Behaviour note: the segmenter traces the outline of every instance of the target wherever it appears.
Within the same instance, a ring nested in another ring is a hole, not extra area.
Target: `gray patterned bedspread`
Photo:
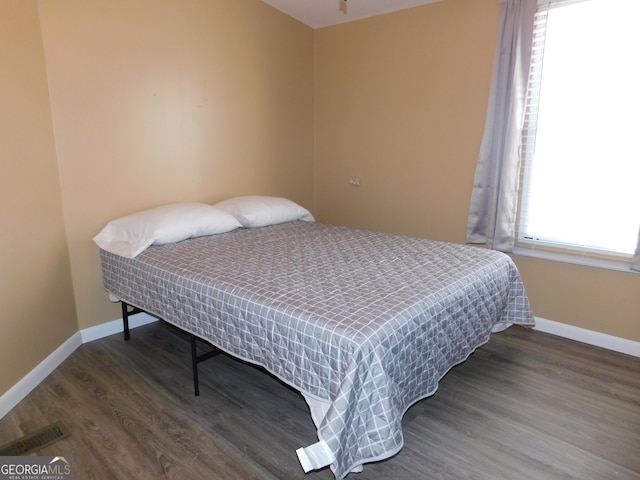
[[[415,402],[434,393],[442,376],[488,340],[493,326],[500,322],[533,325],[533,316],[517,269],[508,255],[480,248],[306,222],[294,222],[256,229],[240,229],[229,233],[193,239],[170,245],[151,247],[133,260],[101,251],[104,285],[110,293],[210,342],[233,355],[262,366],[309,397],[330,402],[330,408],[318,428],[318,437],[326,442],[337,459],[332,468],[338,480],[365,462],[387,458],[398,452],[403,444],[401,421],[404,412]]]

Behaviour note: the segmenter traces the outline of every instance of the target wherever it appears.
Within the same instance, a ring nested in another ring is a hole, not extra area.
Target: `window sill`
[[[631,270],[629,261],[622,261],[567,254],[558,252],[554,252],[536,249],[532,249],[520,247],[514,247],[513,254],[523,256],[530,257],[559,262],[574,264],[591,267],[625,272],[635,274],[640,274],[640,271]]]

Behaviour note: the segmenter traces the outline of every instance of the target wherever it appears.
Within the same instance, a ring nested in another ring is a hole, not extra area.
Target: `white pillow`
[[[139,212],[110,221],[93,240],[101,249],[132,259],[153,244],[159,245],[177,242],[190,238],[227,232],[243,226],[233,216],[221,209],[202,203],[178,203],[163,206]]]
[[[239,196],[219,202],[215,206],[224,210],[232,215],[246,228],[260,227],[298,220],[310,221],[314,221],[314,218],[309,211],[297,204],[285,198],[266,196]]]

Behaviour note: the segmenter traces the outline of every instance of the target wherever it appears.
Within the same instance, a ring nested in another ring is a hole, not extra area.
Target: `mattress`
[[[385,459],[397,453],[403,445],[401,422],[404,412],[415,402],[434,393],[440,380],[451,367],[465,360],[478,347],[487,342],[496,325],[533,325],[534,321],[527,296],[517,269],[508,255],[480,248],[309,222],[294,222],[197,238],[162,246],[152,246],[133,260],[100,250],[104,285],[111,294],[204,339],[236,357],[258,364],[301,392],[310,403],[320,443],[328,453],[335,476],[340,479],[367,462]]]

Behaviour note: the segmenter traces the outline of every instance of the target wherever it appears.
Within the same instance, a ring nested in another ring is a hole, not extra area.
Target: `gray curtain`
[[[635,270],[640,271],[640,233],[639,231],[637,244],[634,256],[633,257],[630,266],[631,269]]]
[[[477,164],[468,220],[467,233],[467,243],[486,244],[489,248],[507,252],[512,251],[515,241],[515,231],[520,173],[520,146],[532,46],[536,0],[504,0],[501,6],[500,27],[484,134]]]

